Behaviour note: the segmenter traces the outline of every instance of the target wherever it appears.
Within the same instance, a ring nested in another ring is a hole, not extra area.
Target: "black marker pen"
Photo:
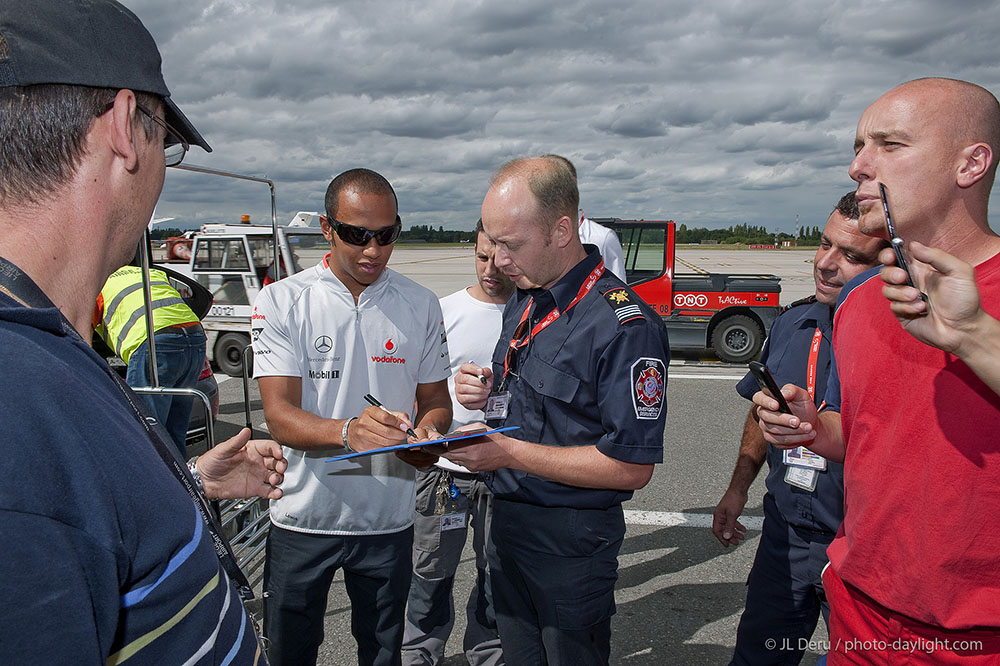
[[[392,412],[385,407],[380,401],[370,394],[366,394],[364,398],[368,403],[388,413],[392,414]],[[418,437],[412,428],[407,428],[405,433],[409,436],[417,439]]]

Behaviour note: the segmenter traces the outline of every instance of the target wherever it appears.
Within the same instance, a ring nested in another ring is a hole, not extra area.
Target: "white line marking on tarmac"
[[[712,528],[713,516],[709,514],[673,512],[663,512],[636,510],[624,510],[625,524],[671,527],[679,526],[684,527],[691,527]],[[763,517],[741,516],[740,522],[751,530],[762,530]]]

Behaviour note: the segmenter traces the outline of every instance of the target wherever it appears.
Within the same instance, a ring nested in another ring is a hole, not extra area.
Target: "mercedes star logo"
[[[329,352],[333,347],[332,340],[329,336],[323,335],[318,337],[315,341],[315,349],[320,353],[324,353]]]

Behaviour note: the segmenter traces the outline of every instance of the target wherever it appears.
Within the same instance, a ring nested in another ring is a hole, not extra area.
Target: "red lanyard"
[[[817,373],[818,355],[822,338],[822,332],[818,326],[814,333],[811,345],[807,369],[807,389],[811,398],[815,401],[815,393]]]
[[[556,307],[534,326],[523,339],[518,340],[519,333],[528,318],[533,302],[533,297],[529,299],[516,328],[513,337],[509,343],[509,348],[504,360],[504,380],[506,380],[512,355],[525,346],[538,334],[562,315],[574,307],[593,287],[604,272],[603,258],[581,286],[576,296],[562,312]]]

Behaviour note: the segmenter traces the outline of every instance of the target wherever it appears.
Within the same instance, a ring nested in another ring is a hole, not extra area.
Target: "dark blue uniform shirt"
[[[502,332],[493,357],[494,391],[511,393],[507,419],[491,419],[489,426],[516,425],[521,429],[508,433],[519,439],[551,446],[596,446],[602,454],[625,462],[648,464],[661,462],[666,411],[666,387],[669,347],[665,326],[655,312],[607,269],[590,290],[573,308],[566,310],[601,260],[597,247],[586,245],[588,255],[549,290],[518,291],[505,308]],[[573,487],[518,470],[502,469],[486,475],[488,484],[498,498],[538,505],[587,509],[612,507],[633,496],[631,491]],[[511,370],[504,379],[504,361],[516,329],[530,301],[529,330],[556,307],[562,314],[513,355]]]
[[[832,311],[830,307],[811,298],[795,303],[775,320],[759,360],[768,366],[779,387],[789,383],[802,387],[807,387],[807,369],[812,341],[817,327],[823,333],[818,355],[814,396],[817,407],[823,401],[831,366],[832,324]],[[843,518],[843,464],[828,461],[826,471],[819,472],[815,490],[811,492],[784,482],[786,467],[783,461],[783,451],[769,444],[767,448],[768,475],[765,484],[785,520],[794,526],[835,534]],[[749,373],[737,384],[737,391],[749,400],[759,389],[754,377]]]
[[[222,570],[206,526],[194,503],[161,459],[124,393],[108,375],[107,364],[79,337],[55,306],[27,308],[0,292],[0,453],[10,471],[0,488],[0,533],[5,540],[0,566],[0,593],[7,603],[0,629],[0,661],[7,663],[118,663],[115,655],[131,664],[183,663],[200,653],[199,664],[262,664],[254,632],[234,586]]]

